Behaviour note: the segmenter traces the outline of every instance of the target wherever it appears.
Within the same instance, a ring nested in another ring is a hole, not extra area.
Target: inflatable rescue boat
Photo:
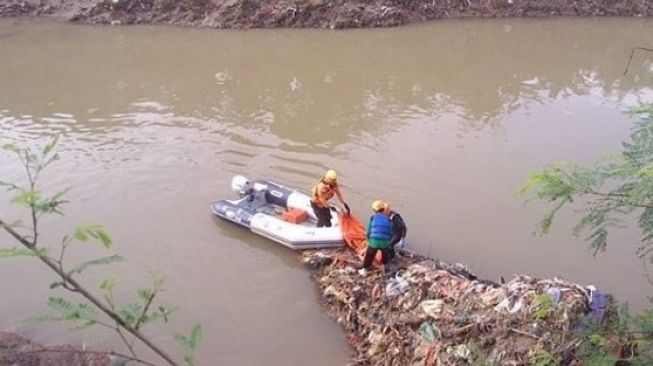
[[[232,178],[231,186],[232,190],[238,193],[241,198],[234,200],[219,200],[211,203],[211,210],[218,217],[249,229],[255,233],[280,243],[287,247],[296,250],[341,247],[344,241],[338,214],[334,206],[332,213],[331,227],[316,228],[317,219],[310,203],[310,197],[295,190],[267,180],[250,181],[245,176],[237,175]]]

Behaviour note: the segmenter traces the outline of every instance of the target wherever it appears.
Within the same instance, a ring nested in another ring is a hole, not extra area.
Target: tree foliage
[[[523,186],[516,193],[520,195],[526,195],[529,200],[537,199],[551,202],[552,206],[539,222],[537,233],[548,233],[556,214],[563,208],[577,202],[582,205],[580,209],[583,215],[574,228],[574,235],[584,235],[595,255],[607,248],[610,229],[625,223],[627,218],[634,217],[642,234],[641,243],[637,252],[639,256],[653,261],[653,105],[646,105],[628,111],[629,115],[640,118],[634,124],[629,140],[623,143],[623,149],[618,155],[604,158],[591,167],[583,167],[567,163],[553,164],[538,172],[531,174]]]
[[[185,350],[184,356],[184,360],[188,365],[193,366],[195,365],[194,356],[194,351],[201,342],[203,335],[203,331],[201,325],[195,325],[191,330],[190,334],[187,336],[180,334],[175,334],[175,339]]]
[[[76,275],[101,265],[106,266],[125,260],[121,255],[113,253],[97,258],[86,260],[69,267],[65,261],[67,249],[83,243],[98,243],[104,250],[111,251],[113,240],[101,225],[93,224],[81,224],[62,239],[58,247],[44,246],[40,243],[38,224],[41,216],[51,214],[62,214],[61,208],[66,202],[63,198],[70,189],[60,190],[50,196],[42,191],[38,183],[41,172],[60,157],[55,152],[59,137],[55,137],[37,152],[11,144],[2,145],[2,150],[17,157],[24,169],[26,182],[18,182],[0,181],[0,187],[11,193],[10,203],[27,209],[30,223],[26,225],[19,221],[9,222],[0,216],[0,230],[4,230],[22,246],[16,247],[0,247],[0,259],[12,257],[35,257],[54,272],[58,278],[50,285],[51,289],[62,288],[81,297],[83,301],[77,303],[62,297],[50,297],[47,303],[53,314],[36,317],[32,320],[47,321],[58,321],[72,323],[77,330],[92,326],[101,326],[116,332],[120,337],[132,356],[111,352],[106,354],[119,357],[115,361],[119,364],[134,362],[152,366],[151,362],[138,358],[134,350],[133,343],[137,340],[163,359],[168,364],[174,366],[180,365],[167,352],[155,345],[140,329],[145,325],[158,321],[167,322],[169,316],[177,307],[159,304],[156,299],[164,283],[162,275],[154,275],[151,287],[137,290],[135,300],[118,303],[113,294],[119,280],[113,276],[106,277],[99,286],[104,298],[98,298],[76,279]],[[189,337],[175,335],[184,350],[183,362],[190,366],[194,366],[194,352],[201,340],[201,327],[196,326]],[[59,252],[55,257],[51,256],[53,252]]]
[[[553,164],[538,172],[531,174],[523,186],[517,191],[517,195],[526,195],[529,200],[541,200],[551,202],[551,207],[538,224],[537,232],[543,234],[548,232],[558,212],[563,208],[573,204],[575,208],[580,206],[582,216],[573,229],[575,235],[584,235],[595,255],[607,249],[610,229],[626,224],[627,220],[636,221],[641,233],[641,240],[637,253],[641,258],[653,263],[653,103],[632,109],[627,113],[639,119],[634,123],[629,139],[622,144],[622,150],[619,154],[601,159],[589,168],[567,163]],[[593,366],[622,364],[633,365],[653,365],[653,297],[650,308],[633,315],[624,304],[619,310],[617,320],[606,324],[583,323],[584,341],[579,347],[577,356],[584,360],[584,364]],[[548,316],[548,312],[542,311],[542,316]],[[546,359],[543,364],[551,364]]]

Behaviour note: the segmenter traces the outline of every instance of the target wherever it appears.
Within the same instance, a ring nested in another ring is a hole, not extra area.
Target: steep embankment
[[[278,27],[301,28],[307,27],[339,29],[343,28],[386,27],[437,19],[461,18],[579,16],[649,16],[653,14],[653,2],[644,0],[427,0],[277,0],[273,1],[243,0],[3,0],[0,4],[0,17],[27,16],[51,16],[80,23],[101,24],[165,24],[221,28],[269,28]]]

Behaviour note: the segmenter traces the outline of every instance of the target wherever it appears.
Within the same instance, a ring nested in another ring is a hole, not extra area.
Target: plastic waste
[[[593,285],[590,285],[586,287],[589,293],[588,298],[589,308],[592,316],[596,322],[603,322],[608,306],[612,299],[611,295],[606,293],[599,290]]]
[[[430,322],[424,322],[420,325],[419,330],[420,334],[424,340],[431,343],[440,338],[440,332],[438,328],[433,326]]]
[[[508,297],[502,300],[495,308],[496,311],[501,312],[507,312],[511,314],[517,313],[522,309],[523,305],[523,300],[521,297],[517,298],[513,296],[514,297]]]
[[[553,302],[556,306],[560,301],[562,293],[561,292],[561,288],[557,286],[553,286],[553,287],[548,288],[546,292],[550,296],[553,301]]]
[[[463,360],[469,360],[471,357],[471,352],[469,348],[465,344],[461,344],[454,347],[453,348],[453,355],[457,358]]]
[[[453,322],[455,325],[460,327],[469,324],[470,320],[468,316],[464,315],[458,315],[453,317]]]
[[[399,274],[394,276],[374,271],[375,275],[359,276],[356,272],[361,263],[358,255],[348,249],[307,251],[302,254],[305,263],[314,263],[322,266],[315,270],[315,278],[329,311],[344,328],[355,353],[355,365],[469,365],[475,361],[476,349],[484,355],[491,365],[521,365],[532,364],[533,352],[541,349],[560,359],[577,350],[583,339],[583,332],[567,332],[562,338],[559,332],[551,330],[578,329],[587,319],[593,320],[596,313],[604,322],[612,320],[604,306],[610,297],[593,287],[589,288],[559,279],[541,279],[520,275],[499,284],[467,277],[463,268],[434,259],[425,258],[413,253],[400,253],[393,261]],[[557,304],[557,315],[536,320],[534,301],[539,294],[548,294]],[[620,338],[610,338],[615,345],[622,345]]]
[[[444,304],[443,300],[428,300],[422,301],[420,305],[423,311],[428,315],[432,317],[437,319],[442,311],[443,304]]]
[[[387,286],[386,284],[385,290],[386,296],[394,296],[402,294],[408,290],[410,285],[405,279],[399,276],[396,276],[388,281]]]

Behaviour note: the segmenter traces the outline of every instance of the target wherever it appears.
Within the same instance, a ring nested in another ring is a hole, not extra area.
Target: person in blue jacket
[[[367,231],[368,246],[364,258],[362,267],[358,273],[365,275],[366,269],[370,267],[378,251],[382,251],[382,263],[386,265],[394,256],[394,251],[391,250],[390,241],[392,237],[392,225],[385,211],[386,204],[382,201],[373,201],[372,208],[374,213],[371,217],[368,224]]]
[[[392,236],[390,240],[390,247],[394,254],[394,250],[405,250],[405,240],[407,233],[407,227],[404,220],[399,213],[391,209],[388,203],[383,202],[384,208],[384,212],[388,217],[391,223],[392,227]]]

